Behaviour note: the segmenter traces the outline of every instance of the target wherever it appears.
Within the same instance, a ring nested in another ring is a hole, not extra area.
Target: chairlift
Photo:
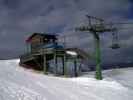
[[[117,32],[113,32],[112,35],[112,46],[111,44],[110,48],[115,49],[119,49],[120,47],[120,45],[118,41],[118,33]]]

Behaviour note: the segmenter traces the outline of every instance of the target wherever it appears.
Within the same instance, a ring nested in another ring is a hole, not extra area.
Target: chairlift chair
[[[110,48],[115,49],[119,49],[120,47],[120,45],[118,39],[118,33],[117,32],[113,32],[112,35],[112,43],[110,47]]]

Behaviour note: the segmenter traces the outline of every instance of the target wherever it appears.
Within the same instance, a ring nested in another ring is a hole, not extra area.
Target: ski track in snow
[[[63,78],[48,76],[41,74],[36,73],[32,71],[24,69],[18,66],[18,64],[19,60],[2,60],[4,61],[0,61],[0,100],[133,100],[133,78],[132,74],[133,72],[133,68],[120,69],[116,69],[105,71],[103,71],[104,79],[105,80],[98,81],[93,78],[92,77],[92,73],[85,76],[80,77],[76,78]]]

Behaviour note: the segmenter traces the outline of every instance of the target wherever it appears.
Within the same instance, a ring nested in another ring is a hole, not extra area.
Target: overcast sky
[[[93,52],[94,48],[94,44],[93,37],[88,33],[74,32],[74,28],[83,24],[88,21],[85,17],[86,14],[99,17],[105,19],[106,21],[119,22],[125,21],[132,22],[133,15],[132,12],[133,8],[131,0],[0,0],[0,58],[5,57],[11,56],[12,57],[23,53],[25,48],[25,45],[24,40],[30,35],[34,32],[41,32],[56,33],[62,36],[66,35],[66,40],[67,46],[77,47],[82,48],[87,51]],[[111,50],[109,47],[111,43],[111,34],[109,33],[105,34],[101,34],[102,57],[104,62],[128,62],[133,61],[133,34],[132,29],[127,29],[129,30],[120,30],[119,33],[119,37],[121,44],[121,49],[114,51],[116,50]]]

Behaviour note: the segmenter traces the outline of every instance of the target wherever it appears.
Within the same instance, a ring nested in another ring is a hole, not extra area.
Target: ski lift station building
[[[68,75],[69,71],[68,72],[69,66],[67,66],[67,61],[72,61],[73,63],[73,72],[76,77],[78,74],[78,70],[79,68],[78,63],[81,59],[85,59],[88,58],[88,55],[83,51],[77,48],[66,48],[58,43],[58,35],[54,34],[42,33],[33,33],[32,35],[27,38],[25,42],[26,42],[27,48],[26,53],[20,56],[20,65],[28,68],[32,68],[38,70],[43,70],[45,74],[49,73],[50,72],[55,74]],[[50,65],[50,61],[52,61],[53,69],[51,69]],[[58,65],[59,59],[61,63],[59,64]],[[59,73],[58,69],[62,70]],[[63,65],[60,67],[59,69],[59,65]]]

